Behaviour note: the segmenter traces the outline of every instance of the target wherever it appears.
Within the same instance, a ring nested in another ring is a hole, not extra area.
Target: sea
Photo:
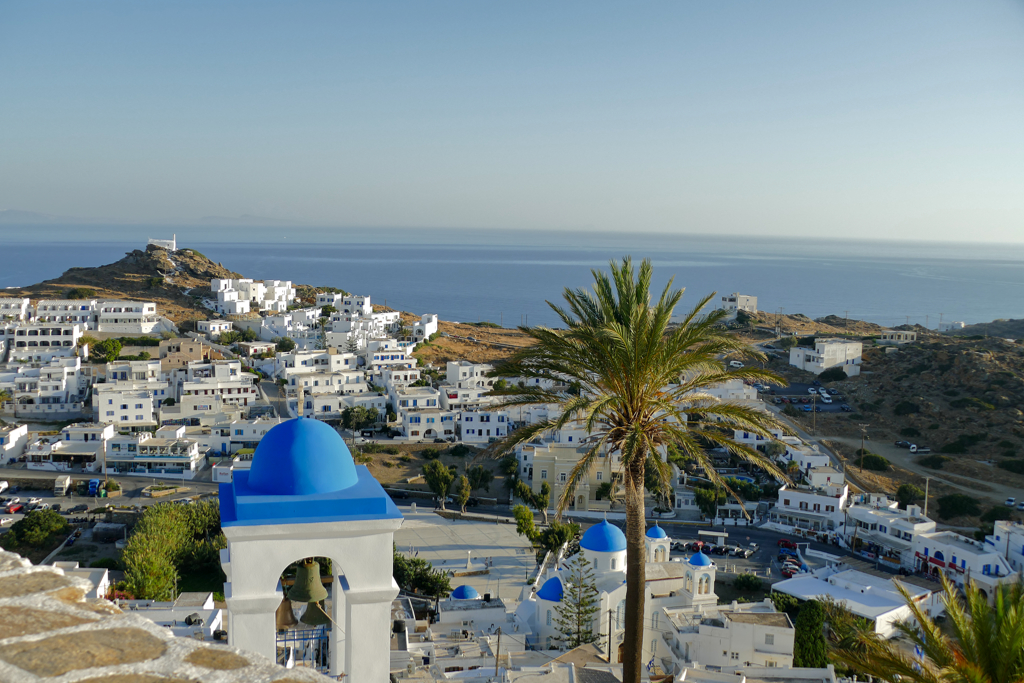
[[[909,323],[936,328],[940,321],[986,322],[1006,318],[1024,318],[1024,244],[989,244],[838,240],[675,234],[505,230],[259,227],[231,226],[31,226],[0,226],[0,288],[19,287],[56,277],[69,268],[110,264],[134,249],[144,248],[148,238],[177,238],[179,248],[191,247],[232,270],[254,279],[278,279],[371,295],[373,302],[418,314],[437,313],[443,320],[496,323],[510,328],[521,324],[559,326],[559,321],[547,302],[560,303],[565,289],[588,288],[593,281],[591,272],[625,256],[653,261],[655,285],[659,290],[669,282],[686,289],[678,314],[713,293],[709,307],[719,306],[722,296],[735,292],[757,296],[759,310],[819,317],[830,314],[892,326]]]

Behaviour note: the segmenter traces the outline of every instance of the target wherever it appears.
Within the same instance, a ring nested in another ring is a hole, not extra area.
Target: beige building
[[[190,361],[211,360],[211,348],[198,340],[187,338],[172,338],[161,342],[159,346],[159,357],[161,361],[161,371],[165,373],[186,368]]]
[[[525,444],[516,450],[520,463],[520,479],[530,485],[534,492],[539,492],[544,483],[548,483],[551,488],[549,511],[556,508],[574,467],[589,449],[589,445],[572,442],[568,443],[549,442]],[[597,500],[597,492],[603,483],[612,482],[614,478],[619,477],[621,460],[617,455],[611,456],[604,454],[593,459],[588,478],[577,486],[572,504],[567,509],[582,511],[603,511],[611,509],[608,499]]]

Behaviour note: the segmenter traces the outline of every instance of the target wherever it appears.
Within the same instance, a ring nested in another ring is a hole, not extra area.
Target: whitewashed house
[[[799,486],[783,485],[778,492],[778,502],[769,512],[769,522],[772,526],[787,531],[798,529],[820,532],[833,532],[842,526],[849,496],[849,488],[842,473],[830,467],[810,469],[805,485]]]
[[[435,314],[424,314],[418,322],[414,324],[412,335],[414,340],[418,342],[423,341],[427,339],[438,331],[438,316]]]
[[[943,574],[961,589],[972,580],[992,604],[997,587],[1015,583],[1019,578],[1020,572],[1014,569],[1001,551],[988,543],[971,539],[951,531],[918,534],[913,541],[915,568],[935,576]]]
[[[25,361],[39,363],[48,363],[55,358],[73,357],[78,355],[77,345],[83,333],[83,329],[79,324],[69,323],[34,322],[21,325],[13,329],[13,341],[8,335],[8,361]]]
[[[667,627],[662,634],[665,647],[664,658],[671,659],[672,666],[669,670],[679,671],[697,664],[716,671],[732,673],[741,668],[753,666],[776,668],[792,668],[795,637],[795,627],[785,612],[777,612],[771,600],[767,598],[761,602],[741,603],[734,602],[729,605],[718,605],[701,608],[663,608],[657,624]]]
[[[852,497],[846,511],[842,536],[844,542],[869,560],[875,560],[892,568],[914,569],[916,565],[914,547],[918,536],[936,531],[936,523],[923,515],[921,508],[913,504],[904,509],[900,509],[897,502],[879,494],[861,494]]]
[[[67,300],[39,300],[34,308],[34,321],[39,322],[54,322],[78,324],[82,330],[92,330],[96,329],[98,301],[94,300],[75,299]]]
[[[28,428],[26,424],[10,424],[6,425],[0,425],[0,463],[6,464],[12,458],[17,458],[22,455],[28,440]]]
[[[477,411],[465,411],[459,414],[458,430],[462,441],[471,444],[486,444],[503,437],[507,435],[510,423],[507,411],[501,410],[481,410]]]
[[[790,351],[790,365],[818,375],[827,370],[838,366],[850,377],[859,375],[862,356],[862,342],[836,338],[820,338],[815,340],[814,349],[798,346],[793,347]]]
[[[737,292],[721,297],[721,305],[724,310],[732,312],[741,311],[752,313],[757,313],[757,296],[743,295]]]
[[[134,335],[176,331],[175,327],[157,314],[157,308],[155,302],[148,302],[121,300],[103,301],[97,304],[97,312],[96,330],[100,332]]]
[[[186,430],[184,426],[160,427],[155,434],[144,432],[129,435],[119,434],[107,441],[105,472],[109,474],[130,474],[154,477],[191,480],[202,465],[202,457],[197,440],[185,437]]]
[[[27,298],[0,298],[0,320],[5,321],[24,321],[29,317],[30,311],[30,300]]]
[[[232,322],[227,320],[207,320],[205,321],[197,321],[196,326],[197,332],[204,335],[211,340],[215,340],[219,338],[222,333],[232,331],[233,329]]]
[[[1002,520],[997,520],[994,524],[993,533],[985,537],[985,542],[994,549],[1009,562],[1011,569],[1016,572],[1024,571],[1024,523]]]

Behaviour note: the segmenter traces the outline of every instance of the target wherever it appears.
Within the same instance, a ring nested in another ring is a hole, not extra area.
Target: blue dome
[[[605,520],[598,524],[593,526],[584,533],[580,542],[581,548],[595,552],[617,552],[626,550],[626,538],[623,532],[617,527]]]
[[[451,599],[477,599],[480,597],[478,591],[472,587],[467,585],[459,585],[451,594]]]
[[[689,558],[688,563],[692,566],[708,567],[712,565],[712,560],[700,550]]]
[[[358,477],[350,451],[335,429],[324,423],[312,418],[298,418],[282,422],[268,431],[255,450],[248,478],[248,487],[257,492],[272,495],[305,495],[331,493],[348,488],[357,483]]]
[[[553,602],[561,602],[563,595],[563,588],[560,579],[556,576],[547,580],[536,594],[538,598]]]
[[[662,539],[667,537],[667,533],[656,524],[652,528],[647,531],[646,536],[653,539]]]

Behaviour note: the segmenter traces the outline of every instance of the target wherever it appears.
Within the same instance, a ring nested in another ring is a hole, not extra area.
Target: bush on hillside
[[[744,592],[755,592],[761,590],[763,586],[762,580],[754,574],[748,573],[744,573],[736,576],[733,582],[733,586],[738,590]]]
[[[1010,472],[1020,474],[1024,474],[1024,461],[1016,460],[1003,460],[998,463],[999,467]]]
[[[27,513],[24,517],[13,524],[8,532],[0,538],[0,546],[7,549],[12,550],[23,547],[39,549],[51,546],[61,537],[70,533],[70,526],[66,519],[53,510],[37,510]]]
[[[966,516],[977,516],[980,512],[980,508],[978,500],[964,494],[950,494],[937,499],[939,518],[946,520]]]
[[[1013,519],[1013,509],[1009,507],[997,505],[984,512],[981,516],[981,522],[993,522],[999,520],[1009,520]]]
[[[844,380],[848,378],[847,373],[842,368],[837,366],[838,367],[829,368],[818,375],[818,379],[823,383],[827,383]]]
[[[953,441],[943,445],[939,450],[943,453],[949,453],[958,454],[965,453],[972,447],[985,441],[988,436],[985,432],[975,434],[961,434]]]
[[[920,412],[920,406],[915,403],[907,401],[902,401],[894,407],[894,414],[898,416],[903,416]]]
[[[857,463],[864,469],[875,471],[888,471],[890,468],[890,464],[887,459],[880,455],[872,453],[866,453]]]
[[[918,459],[918,464],[932,469],[939,470],[943,468],[944,464],[950,458],[937,454],[932,454]]]

